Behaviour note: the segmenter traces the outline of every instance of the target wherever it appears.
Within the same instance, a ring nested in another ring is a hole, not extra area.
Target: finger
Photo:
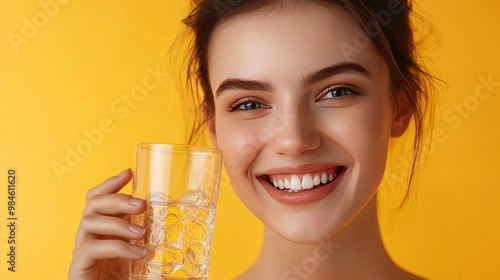
[[[122,188],[130,181],[132,177],[132,173],[130,169],[126,169],[116,176],[109,178],[100,184],[93,188],[88,191],[86,197],[87,201],[93,197],[97,195],[116,193]]]
[[[143,258],[146,252],[146,249],[138,246],[132,245],[124,241],[118,240],[103,240],[91,239],[93,240],[88,240],[74,257],[71,268],[72,274],[82,274],[94,268],[98,260],[116,258],[130,259],[135,260]]]
[[[117,239],[138,239],[143,238],[146,229],[143,227],[132,223],[125,219],[108,216],[96,215],[85,215],[82,219],[75,240],[75,252],[87,241],[93,239],[106,238]]]
[[[123,217],[128,214],[139,214],[145,211],[146,207],[146,204],[144,200],[132,197],[130,195],[122,194],[113,194],[109,195],[95,195],[88,200],[83,215],[92,214],[110,215],[115,216],[119,216]]]
[[[123,219],[113,217],[96,215],[86,215],[82,220],[83,232],[87,232],[93,235],[104,235],[113,236],[131,239],[138,239],[142,237],[146,231],[144,227],[137,225]]]

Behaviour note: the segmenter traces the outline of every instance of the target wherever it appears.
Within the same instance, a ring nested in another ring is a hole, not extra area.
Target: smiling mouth
[[[303,174],[283,174],[263,175],[259,177],[278,190],[292,193],[297,192],[301,192],[321,187],[329,184],[337,179],[342,173],[347,168],[344,166],[337,166],[339,167],[327,169],[323,171]]]

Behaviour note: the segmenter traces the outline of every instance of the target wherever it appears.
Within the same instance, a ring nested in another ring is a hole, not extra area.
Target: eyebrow
[[[370,77],[371,76],[370,72],[360,65],[355,63],[341,63],[320,70],[311,74],[310,74],[303,78],[302,85],[305,89],[306,88],[316,83],[334,76],[345,73],[351,73],[358,74],[363,76]]]
[[[272,91],[274,90],[270,83],[265,81],[250,80],[236,79],[226,79],[221,83],[216,92],[216,96],[220,95],[223,91],[237,89],[253,91]]]
[[[341,63],[320,70],[304,77],[302,81],[302,86],[305,88],[310,86],[316,83],[336,75],[344,73],[354,73],[369,77],[371,76],[370,72],[360,65],[355,63]],[[254,91],[273,91],[274,89],[270,83],[266,81],[235,79],[226,79],[221,83],[216,91],[216,96],[219,96],[223,92],[227,90],[232,90],[236,89]]]

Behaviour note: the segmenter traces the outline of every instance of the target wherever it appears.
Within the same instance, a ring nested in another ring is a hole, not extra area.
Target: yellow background
[[[64,1],[60,4],[54,0],[30,1],[5,0],[0,11],[0,279],[66,279],[74,237],[84,204],[86,190],[133,164],[135,144],[139,142],[183,142],[185,131],[181,110],[176,62],[179,52],[170,50],[182,27],[180,21],[186,10],[187,1],[142,0],[138,1]],[[381,189],[381,215],[384,237],[390,252],[398,263],[431,279],[487,279],[500,278],[498,266],[500,247],[499,203],[500,193],[498,174],[500,167],[500,87],[498,15],[499,4],[493,0],[472,2],[419,0],[418,4],[422,6],[440,34],[442,45],[428,53],[435,60],[439,74],[448,84],[448,90],[442,90],[436,120],[436,127],[440,133],[421,173],[422,177],[406,208],[394,215],[388,212],[398,202],[390,194],[406,187],[401,180],[392,178]],[[261,226],[240,203],[233,193],[224,176],[220,194],[211,267],[211,279],[231,279],[248,267],[256,257],[261,239]],[[17,168],[17,273],[7,272],[7,169]],[[128,103],[123,98],[130,97],[157,67],[163,73],[154,80],[148,80],[149,89]],[[27,37],[16,46],[11,43],[14,33],[21,37],[27,21],[38,23],[35,29],[25,30]],[[474,95],[482,80],[493,80],[497,85],[479,88],[482,100]],[[38,3],[56,3],[49,15]],[[53,168],[58,164],[67,166],[63,173],[58,175]],[[458,105],[466,106],[462,115],[454,111]],[[71,153],[78,150],[82,152],[78,157]],[[86,136],[93,135],[93,144]]]

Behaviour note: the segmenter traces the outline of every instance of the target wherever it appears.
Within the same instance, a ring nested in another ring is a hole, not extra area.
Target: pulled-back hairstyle
[[[376,47],[387,64],[389,69],[392,88],[393,98],[397,104],[403,102],[409,105],[413,116],[414,134],[412,159],[409,167],[408,188],[403,202],[407,199],[414,176],[415,170],[420,157],[424,141],[424,126],[427,113],[432,117],[432,76],[427,72],[417,51],[412,22],[412,5],[411,0],[307,0],[339,8],[353,17],[362,29],[364,33]],[[298,3],[305,0],[192,0],[193,8],[188,17],[183,22],[194,32],[190,60],[188,64],[188,85],[203,114],[197,121],[188,141],[193,141],[206,123],[214,117],[215,109],[213,93],[210,86],[208,60],[210,40],[215,28],[222,23],[239,15],[255,11],[265,7],[293,2]],[[202,89],[201,95],[197,89]]]

